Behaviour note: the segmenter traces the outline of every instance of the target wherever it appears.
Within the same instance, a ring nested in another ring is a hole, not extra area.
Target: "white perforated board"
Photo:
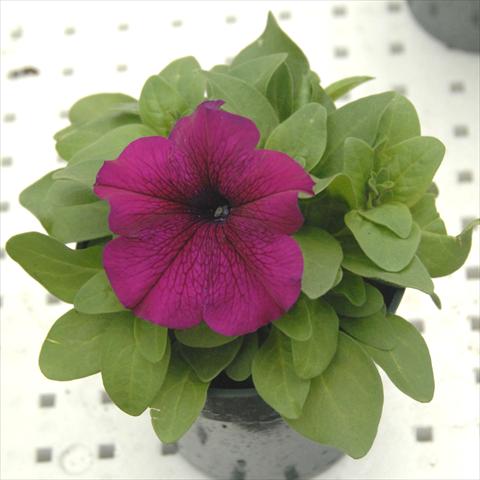
[[[36,220],[17,203],[19,191],[59,164],[51,135],[66,124],[65,112],[78,97],[102,91],[121,91],[137,97],[145,79],[176,57],[193,54],[206,69],[230,57],[262,31],[269,8],[278,16],[282,26],[301,46],[325,84],[345,76],[367,74],[378,78],[353,92],[349,99],[393,88],[404,93],[416,104],[425,134],[439,137],[447,146],[447,155],[436,179],[441,191],[439,206],[450,232],[456,235],[468,219],[479,215],[479,55],[450,50],[421,30],[404,2],[365,1],[275,2],[132,2],[2,1],[1,6],[1,226],[1,479],[73,478],[98,479],[206,479],[171,449],[162,449],[149,424],[148,413],[139,418],[128,417],[105,400],[99,376],[68,383],[54,383],[42,377],[37,366],[38,349],[52,322],[69,308],[51,298],[4,253],[5,242],[12,234],[41,228]],[[477,232],[467,265],[449,278],[435,282],[444,305],[439,312],[425,295],[409,291],[398,312],[421,328],[431,350],[437,381],[436,396],[431,404],[423,405],[410,400],[385,381],[385,407],[377,439],[368,457],[355,461],[346,457],[320,478],[354,479],[474,479],[479,477],[479,244]],[[10,79],[10,71],[29,66],[37,68],[40,74]]]

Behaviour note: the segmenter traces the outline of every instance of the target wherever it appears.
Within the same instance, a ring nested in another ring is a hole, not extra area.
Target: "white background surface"
[[[55,302],[5,254],[3,248],[10,235],[29,230],[42,231],[39,223],[16,201],[20,191],[45,173],[60,166],[51,135],[67,123],[64,116],[70,105],[81,96],[104,91],[120,91],[138,97],[143,81],[178,56],[195,55],[205,69],[225,61],[262,32],[269,8],[277,15],[282,26],[304,50],[325,85],[347,75],[373,75],[378,79],[357,89],[349,99],[394,88],[409,96],[418,109],[424,134],[437,136],[447,145],[447,154],[436,179],[441,192],[438,205],[451,234],[458,234],[466,220],[479,215],[479,55],[450,50],[421,30],[404,2],[365,1],[309,2],[131,2],[3,1],[1,7],[1,221],[2,273],[1,296],[1,479],[71,478],[110,479],[205,479],[176,454],[164,454],[149,424],[148,412],[139,418],[130,417],[103,400],[100,376],[67,383],[55,383],[43,378],[37,366],[38,351],[50,325],[69,307]],[[479,278],[478,233],[474,235],[473,251],[465,266],[450,278],[436,280],[437,291],[445,307],[438,312],[427,296],[409,290],[398,312],[422,328],[432,354],[437,386],[432,404],[420,405],[399,393],[386,379],[384,413],[376,442],[367,458],[355,461],[346,457],[320,478],[351,479],[471,479],[479,478]],[[27,66],[39,68],[39,76],[8,80],[10,70]],[[51,453],[51,461],[37,462],[40,448]],[[54,397],[54,407],[40,407],[42,401]],[[416,441],[423,433],[432,440]]]

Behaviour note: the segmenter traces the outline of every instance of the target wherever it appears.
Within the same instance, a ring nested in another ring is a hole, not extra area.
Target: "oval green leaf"
[[[424,339],[415,327],[401,317],[394,315],[389,315],[386,320],[391,326],[396,342],[395,348],[387,352],[376,348],[365,347],[367,352],[378,365],[382,368],[392,381],[403,393],[420,402],[428,402],[432,400],[434,393],[434,378],[430,355]]]
[[[162,359],[167,349],[168,339],[168,328],[162,327],[161,326],[136,317],[134,321],[134,335],[137,347],[142,355],[150,362],[155,363]]]
[[[258,337],[257,333],[253,333],[244,337],[242,346],[235,358],[226,369],[226,374],[232,379],[239,382],[246,380],[251,375],[252,363],[258,349]]]
[[[330,365],[324,373],[312,380],[310,392],[305,403],[301,416],[297,419],[285,419],[290,426],[304,436],[316,442],[333,446],[342,450],[354,458],[360,458],[368,452],[375,438],[383,406],[383,391],[381,379],[374,364],[363,350],[355,341],[344,334],[340,332],[337,352]]]
[[[200,381],[193,370],[173,347],[171,360],[165,380],[158,393],[152,402],[150,411],[152,424],[155,432],[161,441],[165,443],[176,442],[191,426],[197,418],[205,404],[209,384]]]
[[[408,207],[404,204],[396,202],[391,202],[366,210],[359,210],[359,214],[371,222],[387,228],[399,237],[403,239],[408,238],[411,233],[413,224],[412,220],[412,216]]]
[[[310,298],[314,299],[319,297],[331,289],[335,282],[337,273],[340,267],[343,258],[342,249],[338,241],[331,235],[322,229],[310,226],[305,226],[300,230],[294,236],[300,245],[304,260],[304,271],[302,281],[302,291]]]
[[[87,315],[79,313],[74,310],[70,310],[56,321],[50,330],[42,346],[39,359],[40,368],[43,374],[51,380],[64,381],[82,378],[99,372],[101,367],[101,337],[109,325],[111,320],[116,320],[112,315]]]
[[[361,277],[346,270],[343,273],[343,278],[339,284],[333,288],[332,293],[345,297],[348,301],[350,303],[357,307],[362,306],[367,301],[366,288],[365,283]]]
[[[175,330],[175,336],[179,342],[187,346],[197,348],[210,348],[220,346],[233,341],[238,337],[234,336],[224,336],[212,330],[203,322],[191,328],[180,330]]]
[[[368,81],[373,79],[373,77],[367,76],[354,76],[339,80],[329,85],[325,90],[328,96],[334,101],[341,97],[353,89]]]
[[[302,409],[310,388],[310,381],[299,377],[296,373],[293,364],[292,348],[290,339],[277,329],[273,328],[270,333],[268,338],[258,351],[253,361],[252,368],[253,381],[258,394],[274,409],[282,415],[288,418],[296,418],[301,415]]]
[[[333,308],[321,299],[315,300],[306,300],[310,310],[312,327],[312,334],[308,340],[304,341],[292,340],[292,349],[294,368],[299,377],[306,379],[310,379],[319,375],[327,368],[335,354],[337,349],[339,325],[339,320]]]
[[[311,302],[309,302],[308,298],[303,295],[302,294],[292,309],[287,312],[278,320],[273,323],[273,325],[289,337],[296,340],[303,341],[307,340],[311,337],[312,333],[311,306]]]

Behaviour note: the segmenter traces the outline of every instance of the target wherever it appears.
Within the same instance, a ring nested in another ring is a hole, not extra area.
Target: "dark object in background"
[[[30,66],[26,66],[28,67],[18,68],[20,69],[11,70],[8,74],[8,78],[13,79],[30,76],[36,76],[40,73],[38,69],[34,67]]]
[[[477,52],[480,51],[480,0],[407,0],[413,14],[421,25],[431,34],[451,48],[455,48],[467,51]]]

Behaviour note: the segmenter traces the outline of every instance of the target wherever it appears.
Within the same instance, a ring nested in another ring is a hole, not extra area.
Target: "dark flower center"
[[[192,213],[199,217],[203,218],[206,220],[220,223],[225,221],[231,213],[231,207],[227,199],[217,191],[206,190],[189,201],[192,208]]]

